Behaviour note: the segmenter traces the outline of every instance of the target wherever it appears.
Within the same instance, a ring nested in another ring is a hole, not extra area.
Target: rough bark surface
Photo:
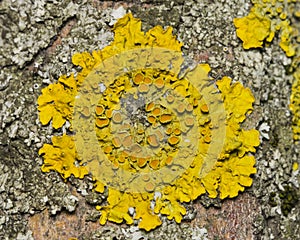
[[[199,1],[187,0],[162,1],[158,0],[104,1],[88,0],[58,1],[2,0],[0,4],[0,23],[1,27],[0,50],[0,220],[0,239],[171,239],[299,239],[300,234],[299,219],[300,214],[299,193],[299,172],[292,169],[293,163],[299,161],[299,145],[293,142],[289,101],[293,77],[287,70],[291,61],[280,48],[276,37],[270,45],[264,48],[245,51],[236,35],[232,19],[247,15],[251,7],[251,1],[231,0],[218,1],[208,0]],[[172,26],[179,39],[184,42],[183,51],[187,57],[199,63],[208,63],[212,69],[211,75],[215,80],[227,75],[251,89],[256,99],[253,112],[245,123],[246,127],[259,129],[261,136],[261,143],[255,155],[257,162],[257,173],[254,177],[253,186],[235,198],[222,201],[201,197],[192,203],[186,205],[188,212],[181,224],[164,219],[162,226],[148,233],[135,227],[109,223],[104,226],[98,225],[99,213],[94,206],[105,201],[105,196],[91,192],[92,184],[90,179],[79,180],[71,178],[66,182],[56,173],[41,173],[42,158],[37,154],[42,145],[51,141],[52,130],[50,126],[41,126],[38,120],[37,98],[45,86],[56,81],[60,75],[70,73],[77,69],[71,62],[71,56],[76,52],[90,51],[107,46],[113,38],[111,29],[116,18],[129,11],[136,17],[142,19],[144,31],[156,25]],[[293,197],[292,204],[287,200]],[[296,5],[300,10],[300,4]]]

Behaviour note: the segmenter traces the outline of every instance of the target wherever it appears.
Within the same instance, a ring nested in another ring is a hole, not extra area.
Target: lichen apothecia
[[[193,201],[205,193],[212,198],[232,198],[252,184],[251,174],[256,173],[254,158],[251,154],[259,144],[259,131],[242,129],[241,124],[253,108],[254,97],[249,89],[245,88],[238,82],[233,83],[229,77],[224,77],[215,83],[208,75],[210,68],[207,64],[201,64],[192,69],[183,69],[184,61],[181,50],[182,45],[172,33],[171,26],[165,29],[158,25],[145,33],[141,30],[141,21],[128,14],[114,24],[114,41],[108,46],[100,50],[73,54],[72,63],[83,68],[79,73],[60,77],[56,83],[51,84],[43,90],[38,102],[40,120],[43,125],[52,124],[53,128],[59,129],[68,121],[72,135],[53,136],[51,144],[45,144],[38,153],[44,157],[43,172],[54,170],[66,179],[72,175],[78,179],[90,174],[94,180],[94,190],[101,193],[108,189],[107,204],[95,207],[101,212],[100,224],[104,224],[108,221],[119,223],[135,224],[148,231],[162,224],[161,218],[163,214],[169,219],[180,223],[187,211],[181,203]]]

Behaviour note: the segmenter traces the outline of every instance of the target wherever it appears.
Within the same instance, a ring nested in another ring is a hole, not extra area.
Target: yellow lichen
[[[100,116],[101,115],[104,113],[105,109],[103,105],[98,105],[95,110],[95,113]]]
[[[42,172],[49,172],[53,170],[61,174],[61,176],[65,179],[73,175],[77,178],[82,178],[89,173],[86,168],[82,166],[76,166],[75,164],[76,156],[76,152],[74,140],[72,137],[65,135],[61,136],[52,136],[52,145],[48,144],[44,144],[44,146],[39,150],[39,154],[44,156],[44,162],[42,168]]]
[[[293,113],[293,125],[292,125],[294,136],[294,140],[298,141],[300,138],[300,95],[300,70],[298,69],[297,69],[293,76],[294,76],[294,80],[295,78],[292,88],[292,93],[290,99],[290,108]]]
[[[243,42],[243,47],[246,49],[260,47],[262,47],[263,41],[271,42],[273,40],[276,31],[281,30],[280,37],[280,46],[285,52],[287,56],[294,56],[296,47],[292,40],[295,36],[296,30],[290,25],[290,21],[287,20],[287,16],[286,11],[293,9],[292,2],[288,3],[281,1],[252,0],[254,5],[251,10],[248,16],[242,18],[238,18],[234,19],[234,24],[237,29],[237,35]]]
[[[293,27],[291,27],[288,21],[282,21],[280,25],[281,29],[282,29],[280,37],[280,42],[279,44],[280,46],[284,51],[288,57],[291,57],[295,55],[296,53],[296,47],[292,42],[293,35],[294,31]]]
[[[237,28],[237,35],[243,42],[243,46],[245,49],[262,47],[263,43],[264,40],[270,35],[270,31],[271,21],[266,17],[260,14],[259,12],[251,11],[248,16],[242,18],[238,18],[234,19],[234,23],[236,28]]]
[[[123,93],[118,97],[126,99],[134,98],[135,94],[132,90],[140,91],[139,86],[146,83],[152,91],[157,91],[155,84],[155,83],[150,76],[157,75],[156,78],[167,79],[167,75],[164,73],[160,73],[156,70],[144,70],[122,76],[113,83],[105,90],[106,98],[101,100],[101,105],[104,108],[121,109],[113,113],[113,122],[116,123],[115,130],[113,125],[107,124],[105,127],[99,126],[98,122],[101,116],[96,115],[97,136],[103,136],[99,140],[100,145],[111,161],[117,161],[122,163],[119,167],[132,171],[136,169],[144,169],[144,171],[155,170],[164,166],[167,165],[168,151],[176,152],[178,147],[177,146],[180,140],[181,131],[178,131],[177,121],[175,115],[160,104],[153,102],[147,103],[144,110],[147,112],[147,121],[153,129],[146,128],[143,124],[139,123],[135,129],[130,128],[133,120],[129,121],[125,117],[123,121],[118,121],[114,120],[115,114],[121,118],[121,115],[125,116],[122,109],[125,109],[132,106],[123,104],[122,108],[118,104],[120,103],[111,104],[111,99],[115,98],[119,93],[116,85],[122,79],[124,87],[122,91],[127,93],[128,97]],[[164,143],[164,135],[161,130],[156,129],[161,124],[166,128],[170,128],[173,133],[173,129],[177,129],[177,136],[170,136]],[[153,149],[157,149],[160,147],[164,147],[164,151],[154,152],[152,157],[143,157],[146,153],[142,151],[141,146],[145,146],[148,145]],[[129,153],[133,151],[135,152],[134,157],[129,154],[126,159],[118,160],[123,153],[122,151]],[[106,127],[109,128],[108,132],[118,133],[118,137],[113,137],[109,135],[104,136],[103,132],[107,131]],[[158,90],[163,92],[168,85],[168,82],[164,82],[163,87]],[[104,150],[108,147],[107,146],[113,147],[115,149],[109,152]]]
[[[293,112],[293,131],[295,141],[300,139],[300,106],[298,98],[299,92],[299,63],[300,65],[299,22],[292,17],[298,18],[299,12],[295,3],[298,1],[288,1],[252,0],[253,6],[248,16],[241,18],[234,19],[234,24],[237,29],[237,35],[243,42],[243,47],[247,49],[255,47],[261,47],[264,39],[268,42],[271,42],[274,37],[276,32],[279,32],[280,42],[279,40],[279,45],[288,57],[292,57],[292,62],[289,71],[294,73],[294,83],[292,89],[290,110]],[[259,30],[254,27],[259,25]]]
[[[221,200],[227,197],[236,197],[239,191],[243,191],[245,187],[251,186],[252,182],[250,175],[256,173],[256,169],[254,168],[255,160],[252,156],[246,156],[241,158],[232,156],[224,162],[218,162],[214,168],[206,177],[201,180],[204,186],[208,191],[209,195],[213,198],[217,197],[219,191]]]
[[[206,193],[213,198],[234,197],[252,183],[250,175],[256,172],[254,167],[255,159],[249,153],[255,152],[255,147],[260,143],[257,130],[244,130],[240,125],[251,111],[254,99],[249,89],[244,88],[240,83],[231,84],[231,78],[225,77],[218,81],[216,88],[208,84],[210,67],[206,64],[199,65],[183,79],[173,72],[158,68],[149,68],[132,70],[120,75],[106,86],[101,94],[97,84],[85,84],[98,70],[102,63],[117,54],[134,49],[162,48],[181,53],[181,44],[172,33],[172,28],[157,26],[145,33],[141,31],[141,21],[128,14],[116,23],[113,29],[115,34],[114,41],[104,49],[90,53],[75,53],[72,58],[74,65],[78,65],[83,69],[75,76],[71,75],[70,80],[64,77],[57,83],[56,90],[52,93],[46,88],[39,100],[40,119],[43,124],[47,124],[51,119],[46,114],[48,109],[56,128],[61,127],[65,121],[71,119],[76,92],[88,92],[88,88],[99,94],[99,99],[91,105],[91,95],[84,98],[76,98],[80,117],[75,118],[83,127],[92,122],[92,129],[86,128],[87,134],[81,134],[78,128],[75,135],[77,149],[75,150],[74,138],[69,136],[53,137],[53,145],[45,144],[39,153],[44,156],[44,164],[42,170],[46,172],[52,170],[59,172],[66,179],[72,174],[80,179],[90,171],[93,176],[94,190],[102,193],[108,187],[107,204],[95,207],[101,212],[100,224],[104,224],[108,221],[119,223],[134,224],[136,219],[140,228],[150,231],[161,224],[160,215],[164,215],[169,219],[180,223],[187,211],[181,202],[189,202]],[[143,190],[133,191],[129,182],[124,181],[125,188],[111,187],[108,182],[120,183],[125,180],[118,177],[118,171],[133,174],[138,173],[140,181],[136,187],[142,186]],[[90,131],[96,136],[97,145],[103,152],[102,157],[107,159],[107,166],[102,168],[97,160],[97,153],[87,144]],[[184,169],[176,178],[170,179],[168,174],[162,176],[157,180],[150,175],[165,169],[176,173]],[[134,109],[133,100],[143,103]],[[152,62],[164,62],[163,58],[154,58]],[[54,121],[54,115],[60,116],[59,121]],[[134,209],[134,214],[129,214],[129,208]],[[60,99],[62,94],[67,94],[64,99]],[[197,81],[189,82],[194,77]],[[62,111],[65,107],[69,111]]]
[[[37,104],[38,102],[38,110],[40,111],[39,116],[40,122],[44,125],[48,124],[52,119],[52,126],[56,129],[60,128],[67,120],[70,121],[72,117],[74,99],[77,92],[76,84],[73,75],[69,76],[71,77],[61,76],[57,83],[50,84],[50,85],[42,90],[42,95],[38,99]]]
[[[293,171],[297,171],[299,169],[299,165],[298,162],[294,162],[292,168]]]

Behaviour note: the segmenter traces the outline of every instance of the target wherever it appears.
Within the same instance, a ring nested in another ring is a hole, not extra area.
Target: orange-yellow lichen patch
[[[133,82],[137,85],[138,85],[144,81],[144,77],[142,73],[139,73],[135,75],[133,79]]]
[[[157,121],[156,120],[155,116],[149,115],[147,118],[148,122],[152,124],[153,124]]]
[[[156,79],[154,83],[156,87],[160,89],[164,87],[164,81],[160,78],[158,79]]]
[[[175,135],[180,135],[181,134],[181,130],[179,128],[175,128],[173,132],[174,132]]]
[[[126,157],[125,156],[121,154],[118,158],[118,162],[121,163],[125,163],[126,159]]]
[[[168,136],[169,135],[173,132],[173,129],[169,127],[169,128],[166,129],[165,132]]]
[[[197,107],[198,106],[198,102],[197,98],[194,98],[192,102],[193,107]]]
[[[210,143],[211,141],[211,136],[207,135],[204,137],[205,144],[206,143]]]
[[[153,116],[157,116],[161,113],[161,109],[158,107],[157,107],[153,109],[152,112]]]
[[[149,136],[148,136],[147,140],[150,145],[150,146],[154,147],[158,147],[159,146],[159,142],[157,137],[158,136],[154,134]]]
[[[155,103],[153,102],[151,102],[147,104],[145,110],[148,112],[152,111],[155,106]]]
[[[165,124],[171,122],[173,118],[171,114],[161,114],[159,119],[161,123]]]
[[[101,115],[104,113],[105,109],[103,105],[99,105],[95,107],[97,108],[95,110],[96,114],[100,116]]]
[[[40,101],[44,107],[57,111],[63,120],[52,122],[59,129],[72,113],[76,92],[85,92],[90,87],[100,98],[91,105],[95,108],[89,108],[90,95],[83,101],[89,112],[82,106],[78,111],[87,117],[78,119],[84,125],[92,121],[93,125],[87,131],[95,131],[97,146],[104,152],[100,161],[93,162],[88,159],[84,162],[91,172],[95,191],[104,192],[106,185],[108,194],[107,203],[95,208],[101,212],[100,225],[109,221],[118,223],[135,224],[149,232],[161,224],[160,214],[179,223],[186,211],[180,202],[189,202],[206,193],[211,197],[233,197],[253,182],[249,176],[255,172],[255,159],[250,155],[258,144],[258,132],[254,130],[244,130],[240,125],[251,111],[254,99],[250,91],[238,83],[232,84],[230,79],[226,77],[218,81],[216,86],[207,83],[210,67],[206,64],[196,66],[197,81],[189,83],[189,77],[194,74],[188,74],[183,79],[167,68],[139,68],[127,72],[106,84],[104,92],[99,90],[99,84],[94,82],[86,86],[85,81],[91,80],[104,61],[117,54],[134,49],[154,49],[160,47],[180,53],[182,45],[172,33],[172,28],[164,28],[157,26],[145,33],[141,31],[141,22],[128,13],[114,25],[115,39],[110,45],[101,50],[90,53],[76,53],[72,58],[73,63],[82,67],[81,72],[69,78],[63,77],[57,84],[54,95],[48,91]],[[87,172],[82,161],[76,160],[76,153],[73,139],[70,147],[65,139],[60,145],[53,136],[53,145],[44,145],[40,152],[44,157],[43,171],[54,170],[61,173],[65,178],[71,175],[82,178]],[[92,147],[85,143],[88,137],[82,133],[79,138],[77,129],[75,134],[79,155],[93,159]],[[140,179],[137,185],[142,185],[142,191],[132,191],[129,187],[131,182],[123,182],[118,172],[128,172]],[[184,171],[170,181],[168,174],[159,177],[159,183],[151,175],[166,169],[176,172]],[[159,55],[152,59],[154,63],[165,61]],[[71,94],[60,103],[60,97],[56,94]],[[125,186],[125,190],[121,190],[118,185],[111,186],[110,181]],[[213,109],[213,102],[221,103],[220,109]],[[42,124],[52,119],[42,115]],[[220,152],[207,154],[211,147]],[[143,62],[143,57],[137,54],[133,56]],[[224,139],[224,146],[214,145]],[[135,210],[134,214],[129,214],[129,207]],[[103,160],[104,165],[96,165]],[[211,164],[211,168],[205,168],[207,164]],[[101,179],[102,174],[108,181]],[[213,112],[225,114],[217,115]],[[168,68],[171,63],[167,61]],[[42,114],[44,109],[39,109]],[[61,111],[65,107],[67,111]],[[197,89],[200,85],[201,91]],[[207,161],[206,156],[211,159]],[[226,134],[222,134],[223,129]]]
[[[110,119],[111,117],[112,119],[113,113],[113,109],[107,109],[105,112],[106,117]]]
[[[173,145],[178,144],[179,140],[180,141],[179,137],[175,136],[172,136],[168,138],[168,140],[169,144]]]
[[[104,148],[104,152],[107,154],[111,153],[113,149],[111,146],[107,146],[105,147]]]
[[[148,160],[145,158],[139,158],[137,161],[138,166],[140,167],[144,167],[147,163]]]
[[[167,156],[166,163],[167,165],[168,163],[168,165],[172,163],[173,158],[170,156],[168,158]]]
[[[112,120],[116,123],[121,123],[122,121],[122,115],[118,112],[114,113],[113,112]]]
[[[208,113],[209,111],[207,104],[203,104],[201,107],[201,111],[204,113]]]
[[[149,84],[148,85],[152,83],[152,79],[148,77],[145,77],[144,82],[145,84]]]
[[[100,128],[102,128],[108,125],[110,121],[108,121],[110,120],[104,117],[101,118],[96,118],[96,126]]]
[[[150,163],[150,167],[153,169],[157,169],[159,167],[160,161],[156,159],[152,160]]]

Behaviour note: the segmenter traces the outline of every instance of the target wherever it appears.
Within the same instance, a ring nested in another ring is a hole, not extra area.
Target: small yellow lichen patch
[[[286,55],[290,57],[296,55],[296,46],[293,39],[297,37],[297,30],[291,26],[290,21],[287,17],[287,12],[291,11],[291,10],[296,12],[295,8],[292,2],[285,3],[284,1],[276,1],[252,0],[254,5],[251,10],[248,16],[244,17],[245,18],[234,19],[234,24],[237,29],[237,34],[239,38],[243,41],[243,47],[246,49],[258,47],[261,47],[264,39],[268,42],[272,41],[275,35],[275,32],[280,30],[280,47],[285,51]]]
[[[223,163],[218,163],[214,169],[211,174],[204,178],[204,186],[209,182],[214,182],[216,178],[221,179],[216,184],[220,193],[220,198],[223,199],[227,197],[236,197],[239,191],[243,191],[245,186],[249,187],[252,183],[252,178],[248,177],[252,174],[256,173],[256,169],[254,167],[255,161],[252,156],[246,156],[242,158],[236,157],[230,157],[230,159]],[[214,187],[210,189],[210,193],[213,197],[217,195],[216,189]]]
[[[263,43],[263,42],[270,34],[271,21],[266,17],[265,17],[258,12],[254,11],[251,11],[248,16],[242,18],[238,18],[234,19],[234,24],[237,29],[237,35],[243,42],[243,46],[245,49],[262,47]]]
[[[68,136],[64,135],[62,136],[53,136],[52,141],[53,145],[48,144],[44,144],[44,145],[39,151],[39,155],[43,155],[44,161],[42,168],[42,172],[49,172],[53,170],[61,174],[61,176],[65,179],[73,175],[77,178],[83,178],[88,172],[86,168],[82,166],[76,166],[75,164],[76,156],[75,145],[73,137]]]
[[[175,187],[171,187],[167,186],[165,190],[162,197],[157,200],[156,204],[154,209],[155,213],[160,213],[166,215],[169,220],[175,219],[174,220],[178,223],[180,223],[182,219],[182,216],[186,214],[186,209],[178,203],[178,200],[176,195],[171,193],[175,191]]]
[[[294,31],[293,27],[290,26],[288,21],[282,21],[280,25],[281,29],[282,29],[280,37],[280,42],[279,44],[280,46],[284,51],[288,57],[291,57],[295,55],[296,53],[296,45],[292,44],[292,40]]]
[[[40,111],[39,116],[41,123],[44,125],[48,124],[52,118],[52,126],[56,129],[60,128],[66,121],[66,120],[70,121],[72,117],[74,99],[77,92],[76,88],[76,84],[73,75],[69,76],[71,77],[61,76],[58,82],[50,85],[42,90],[42,95],[38,99],[38,110]]]
[[[107,200],[110,205],[109,206],[97,207],[98,210],[101,210],[100,224],[105,224],[107,220],[112,221],[118,223],[122,223],[124,219],[125,220],[127,224],[133,224],[133,221],[130,215],[126,212],[124,212],[124,208],[128,210],[131,196],[128,194],[123,194],[115,190],[111,189],[109,189],[109,194]]]
[[[105,189],[105,187],[103,183],[96,180],[96,182],[94,184],[94,191],[101,193],[103,193]]]
[[[294,136],[294,140],[297,140],[297,142],[300,138],[300,107],[299,109],[300,103],[300,71],[298,68],[294,75],[294,82],[292,88],[292,93],[290,99],[290,108],[293,113],[293,125],[292,125]]]
[[[294,162],[292,168],[293,171],[297,171],[299,169],[299,165],[298,162]]]
[[[154,213],[150,206],[149,202],[147,201],[139,201],[137,205],[137,209],[135,219],[141,219],[141,221],[139,223],[139,227],[146,230],[147,231],[149,231],[156,228],[158,226],[162,224],[162,223],[159,217],[155,214]]]

